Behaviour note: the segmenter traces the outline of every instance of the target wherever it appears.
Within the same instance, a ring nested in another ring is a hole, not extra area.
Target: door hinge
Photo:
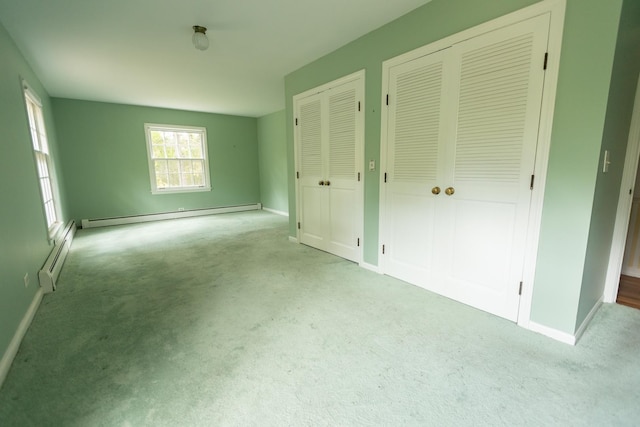
[[[299,221],[297,224],[297,228],[300,229],[301,229],[301,224]]]
[[[543,68],[543,70],[546,70],[547,69],[548,59],[548,52],[545,52]]]
[[[297,127],[298,123],[298,118],[296,118],[295,120],[295,124]]]
[[[361,174],[359,171],[357,174],[357,179],[359,183],[361,179]]]
[[[299,179],[299,171],[297,171],[296,174],[296,178]]]
[[[518,295],[522,295],[522,291],[523,283],[522,280],[519,284],[519,290]]]
[[[383,243],[382,248],[382,254],[385,254],[385,246]]]
[[[357,245],[359,248],[360,244],[360,238],[357,238]]]
[[[387,181],[387,173],[384,173],[384,183],[388,182]]]
[[[534,186],[534,183],[535,175],[532,174],[531,176],[530,183],[530,190],[533,190]]]
[[[359,100],[358,105],[358,111],[361,111],[361,103]]]
[[[388,107],[389,103],[389,96],[387,93],[386,98],[386,104]]]

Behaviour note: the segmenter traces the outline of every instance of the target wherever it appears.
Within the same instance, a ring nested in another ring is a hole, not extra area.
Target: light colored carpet
[[[87,426],[202,425],[230,426],[487,425],[638,425],[640,420],[640,311],[622,306],[605,304],[575,348],[522,329],[511,323],[316,250],[288,242],[286,218],[259,211],[79,231],[55,293],[46,295],[0,392],[0,424],[8,426],[43,425]]]

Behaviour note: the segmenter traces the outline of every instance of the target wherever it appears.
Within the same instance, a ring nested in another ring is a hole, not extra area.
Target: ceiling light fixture
[[[209,41],[206,35],[207,28],[202,26],[196,25],[192,27],[194,32],[192,39],[193,44],[196,49],[203,51],[209,48]]]

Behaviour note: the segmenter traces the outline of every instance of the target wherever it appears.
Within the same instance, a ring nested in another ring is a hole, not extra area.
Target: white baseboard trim
[[[281,211],[265,207],[264,207],[261,209],[278,215],[289,217],[289,213],[284,211]]]
[[[382,274],[380,269],[379,266],[377,266],[363,261],[359,263],[359,266],[367,270],[369,270],[379,274]]]
[[[546,336],[561,342],[571,345],[575,345],[577,340],[575,336],[540,324],[530,321],[528,325],[528,329]]]
[[[89,219],[82,219],[82,228],[89,228],[128,224],[163,220],[183,218],[218,214],[262,209],[261,203],[255,204],[213,208],[197,209],[181,211],[162,213],[109,218]]]
[[[297,238],[293,236],[288,236],[289,241],[293,243],[299,243]]]
[[[622,270],[622,274],[625,275],[638,278],[639,276],[640,278],[640,269],[633,267],[625,267],[623,266]]]
[[[575,333],[575,342],[577,343],[579,339],[580,339],[593,318],[603,303],[603,296],[601,296],[599,300],[598,300]]]
[[[8,373],[22,341],[37,311],[42,300],[43,294],[42,288],[39,288],[36,292],[30,305],[22,320],[21,321],[0,362],[0,387],[1,387]]]

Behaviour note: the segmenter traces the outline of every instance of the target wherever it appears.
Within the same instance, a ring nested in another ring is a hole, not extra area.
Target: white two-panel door
[[[542,15],[537,17],[473,38],[432,54],[393,66],[388,71],[387,135],[383,135],[382,160],[385,173],[382,191],[381,239],[384,245],[381,267],[384,272],[451,298],[511,320],[517,320],[530,207],[532,178],[534,167],[544,80],[544,64],[550,16]]]
[[[363,78],[359,72],[358,77],[347,78],[307,95],[303,94],[294,98],[297,168],[297,203],[299,238],[300,242],[356,262],[361,262],[362,246],[363,190],[361,169],[363,162]]]

